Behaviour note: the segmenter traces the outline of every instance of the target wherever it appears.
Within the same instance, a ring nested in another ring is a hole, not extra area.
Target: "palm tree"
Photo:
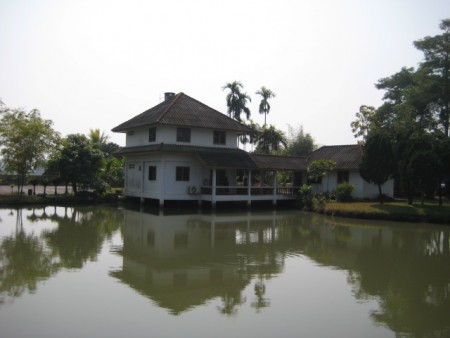
[[[104,132],[100,132],[100,129],[96,128],[98,129],[90,129],[89,136],[90,141],[93,146],[99,148],[97,149],[102,149],[102,148],[109,140],[109,136]]]
[[[230,117],[240,122],[242,121],[240,117],[241,113],[245,113],[248,120],[250,116],[250,109],[246,106],[249,101],[251,102],[251,98],[245,93],[241,92],[243,86],[241,82],[237,81],[232,81],[234,82],[228,83],[221,88],[224,90],[228,89],[231,91],[226,95],[227,108],[227,112]]]
[[[262,85],[261,89],[256,92],[256,94],[261,96],[261,101],[259,107],[259,112],[260,114],[264,114],[264,127],[266,124],[266,115],[270,112],[270,108],[271,108],[269,103],[268,100],[275,97],[276,96],[274,92]]]
[[[283,147],[286,148],[287,146],[287,142],[286,138],[284,134],[281,130],[278,130],[272,125],[268,127],[263,127],[261,132],[256,141],[257,145],[255,152],[259,153],[268,154],[275,152],[279,150]]]

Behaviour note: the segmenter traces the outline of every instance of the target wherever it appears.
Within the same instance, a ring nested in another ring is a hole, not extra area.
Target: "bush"
[[[312,186],[306,184],[301,186],[298,192],[297,200],[299,208],[302,209],[309,210],[313,210],[313,199],[314,195],[312,191]]]
[[[347,182],[345,182],[338,185],[334,193],[338,202],[350,202],[352,199],[352,193],[355,187],[355,186]]]

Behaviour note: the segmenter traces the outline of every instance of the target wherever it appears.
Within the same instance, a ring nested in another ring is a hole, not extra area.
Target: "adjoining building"
[[[297,157],[251,154],[239,148],[238,143],[239,137],[250,133],[251,129],[183,93],[166,93],[164,101],[112,129],[112,131],[126,133],[126,145],[117,152],[126,158],[124,196],[158,200],[161,206],[168,200],[208,202],[215,206],[217,202],[242,201],[250,205],[253,201],[270,201],[274,204],[283,200],[294,200],[296,192],[300,186],[306,182],[306,173],[308,161],[316,159],[329,159],[322,156],[332,157],[337,163],[337,172],[328,176],[328,188],[335,185],[329,185],[330,180],[342,180],[346,178],[352,183],[358,184],[355,197],[371,197],[372,188],[368,188],[369,183],[356,179],[361,150],[358,146],[345,146],[323,147],[314,152],[308,157]],[[278,171],[289,172],[289,181],[278,182]],[[345,160],[347,152],[351,159],[347,165]],[[391,194],[385,189],[386,195]],[[377,191],[374,185],[372,191]],[[338,175],[332,179],[333,174]]]

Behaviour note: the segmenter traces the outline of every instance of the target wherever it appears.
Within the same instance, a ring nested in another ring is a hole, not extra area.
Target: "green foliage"
[[[349,183],[350,182],[343,182],[337,186],[335,192],[336,200],[339,202],[348,202],[352,201],[352,194],[355,187],[354,185]]]
[[[289,125],[288,127],[289,129],[288,134],[289,134],[286,151],[286,154],[292,156],[305,156],[309,154],[317,148],[317,146],[312,136],[308,133],[304,132],[303,126],[301,126],[296,130]]]
[[[314,196],[312,188],[312,186],[308,185],[302,185],[299,189],[297,197],[297,202],[300,209],[308,210],[309,211],[313,210],[313,200]]]
[[[62,143],[62,148],[56,153],[51,161],[53,168],[56,169],[63,182],[72,184],[73,191],[77,193],[79,185],[82,189],[86,189],[95,183],[96,179],[98,179],[100,174],[100,170],[102,166],[102,159],[103,157],[101,151],[92,146],[87,137],[81,134],[73,134],[67,136]]]
[[[247,120],[250,116],[250,109],[246,106],[248,102],[251,102],[251,98],[247,94],[242,92],[243,86],[242,82],[236,81],[232,81],[234,82],[228,83],[221,88],[224,90],[228,89],[230,91],[226,97],[227,107],[227,111],[229,116],[237,121],[241,122],[241,114],[245,113]]]
[[[336,167],[336,162],[332,160],[316,160],[311,162],[308,166],[308,178],[314,183],[318,183],[322,178],[323,177],[330,172]]]
[[[308,185],[302,185],[299,189],[297,196],[297,204],[300,209],[308,211],[315,211],[322,212],[325,208],[327,201],[327,197],[323,194],[314,194],[312,186]]]
[[[35,109],[28,112],[21,109],[11,109],[0,103],[0,143],[2,146],[1,152],[2,158],[6,171],[17,173],[22,179],[18,181],[23,183],[26,175],[30,172],[45,164],[45,158],[54,146],[58,138],[58,134],[53,130],[51,121],[42,119],[38,110]]]
[[[256,145],[255,153],[270,154],[278,151],[287,146],[287,142],[286,138],[284,134],[281,130],[276,129],[272,124],[268,127],[264,126],[257,137],[256,141]]]
[[[396,168],[396,164],[392,144],[386,135],[379,133],[372,133],[368,138],[364,150],[362,161],[359,168],[359,172],[362,178],[368,182],[378,185],[380,202],[383,203],[381,185],[385,183],[394,173]]]
[[[266,115],[269,114],[271,107],[268,101],[270,99],[275,97],[276,95],[274,92],[262,85],[261,89],[256,92],[256,94],[261,96],[261,101],[259,107],[259,112],[260,114],[264,114],[264,127],[266,124]]]

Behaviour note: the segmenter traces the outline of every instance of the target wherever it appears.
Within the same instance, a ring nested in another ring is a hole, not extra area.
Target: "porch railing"
[[[248,195],[248,188],[240,186],[217,186],[215,194],[218,195]],[[273,187],[269,186],[262,187],[250,187],[250,195],[273,195]],[[287,187],[279,186],[276,190],[276,195],[294,196],[300,187]],[[201,186],[201,194],[206,195],[213,195],[213,186]]]

